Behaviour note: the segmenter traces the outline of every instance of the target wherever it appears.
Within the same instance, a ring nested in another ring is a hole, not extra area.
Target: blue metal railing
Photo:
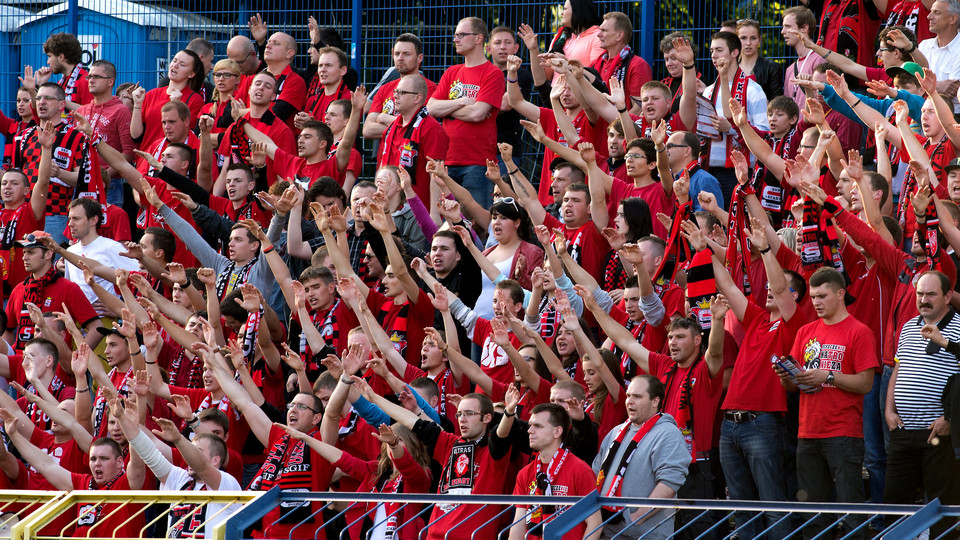
[[[600,497],[596,492],[582,498],[493,495],[445,496],[432,494],[388,495],[361,493],[308,493],[284,492],[274,489],[246,506],[226,521],[224,539],[231,540],[244,538],[243,531],[254,525],[282,502],[320,502],[323,506],[301,523],[319,530],[344,518],[348,511],[361,509],[359,518],[354,515],[344,530],[367,518],[375,521],[375,503],[390,502],[400,504],[399,514],[408,505],[422,505],[417,516],[427,521],[433,503],[476,505],[478,513],[484,507],[497,506],[496,516],[488,521],[501,538],[515,523],[513,513],[516,506],[528,506],[528,513],[543,505],[563,507],[543,528],[544,540],[558,539],[605,506],[636,508],[647,507],[652,509],[635,520],[612,525],[619,518],[615,515],[604,521],[605,537],[636,538],[624,535],[640,519],[654,526],[673,523],[678,512],[685,512],[684,519],[678,522],[674,536],[695,531],[693,536],[699,538],[715,537],[719,534],[744,538],[750,524],[773,523],[759,528],[760,533],[779,538],[797,538],[805,530],[814,530],[821,538],[913,538],[934,527],[941,527],[940,536],[946,537],[959,528],[960,506],[942,506],[937,499],[924,506],[744,501],[706,501]],[[444,524],[444,532],[460,538],[454,531],[457,527]],[[869,524],[884,522],[882,530],[869,529]],[[411,526],[413,522],[407,520],[401,527]],[[434,524],[426,523],[425,532]]]

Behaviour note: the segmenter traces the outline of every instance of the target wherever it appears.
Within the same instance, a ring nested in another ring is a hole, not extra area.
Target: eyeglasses
[[[419,92],[401,90],[399,89],[394,89],[394,96],[397,97],[405,95],[417,95],[418,93]]]
[[[237,75],[231,72],[217,72],[213,73],[213,78],[226,78],[237,77]]]
[[[88,74],[87,79],[90,80],[103,80],[112,79],[115,77],[111,77],[94,74]]]
[[[891,50],[890,48],[878,48],[877,51],[878,54],[882,52],[887,52]]]
[[[376,256],[373,254],[369,254],[365,253],[362,255],[362,259],[372,259]]]
[[[689,147],[689,145],[684,144],[668,143],[664,146],[669,149],[678,148]]]
[[[316,414],[320,414],[320,412],[302,403],[292,403],[287,403],[287,410],[292,410],[295,406],[297,410],[304,411],[308,410]]]
[[[463,32],[461,33],[456,33],[453,35],[453,39],[456,40],[461,40],[469,36],[473,36],[482,35],[478,33],[469,33]]]
[[[628,153],[623,156],[627,159],[640,159],[645,157],[645,155],[640,153]]]
[[[758,20],[752,19],[739,19],[737,22],[738,27],[739,25],[747,23],[759,25],[760,24]]]
[[[43,95],[45,96],[37,96],[35,99],[38,101],[61,101],[61,99],[60,99],[55,96]]]
[[[469,418],[474,416],[478,416],[484,413],[476,411],[471,411],[459,411],[455,413],[455,417],[458,419],[462,417],[467,417]]]

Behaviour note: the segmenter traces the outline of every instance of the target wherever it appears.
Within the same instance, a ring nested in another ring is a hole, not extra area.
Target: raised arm
[[[260,407],[251,399],[249,393],[235,380],[233,371],[227,369],[226,361],[217,352],[210,360],[210,365],[222,389],[234,407],[239,410],[250,426],[251,431],[264,446],[268,445],[272,422]]]
[[[0,409],[0,416],[4,421],[6,431],[10,440],[16,447],[24,461],[33,466],[55,489],[63,491],[72,491],[73,489],[71,473],[55,462],[51,456],[34,445],[19,432],[18,426],[19,420],[10,412],[4,409]]]
[[[511,54],[507,59],[506,81],[507,83],[506,92],[507,100],[511,107],[518,112],[525,118],[535,121],[539,120],[540,112],[540,108],[530,102],[523,97],[518,81],[518,72],[523,61],[517,56]]]
[[[345,170],[349,162],[350,156],[359,130],[360,120],[363,114],[363,109],[366,102],[366,90],[364,86],[358,86],[354,91],[351,98],[351,114],[344,130],[344,134],[336,150],[335,155],[338,171]]]
[[[583,300],[585,307],[590,310],[605,333],[617,346],[631,357],[644,372],[648,372],[649,364],[649,351],[638,342],[631,332],[615,320],[605,311],[600,308],[590,291],[581,285],[576,285],[575,289],[577,293]]]

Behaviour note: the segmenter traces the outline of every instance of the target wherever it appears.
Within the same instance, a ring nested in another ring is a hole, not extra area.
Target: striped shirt
[[[960,365],[957,357],[923,338],[920,331],[926,322],[918,315],[906,323],[902,328],[895,358],[898,368],[894,389],[894,400],[897,411],[906,429],[917,430],[927,430],[932,422],[944,414],[941,401],[941,395],[948,379],[952,375],[960,372]],[[937,325],[947,341],[960,342],[960,319],[952,308]],[[935,353],[927,353],[929,345],[931,351],[937,349]]]

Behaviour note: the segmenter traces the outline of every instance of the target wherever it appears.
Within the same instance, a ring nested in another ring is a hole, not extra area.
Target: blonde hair
[[[215,64],[213,70],[214,73],[221,71],[228,71],[239,77],[242,75],[239,65],[234,60],[228,59],[222,59]],[[220,91],[215,88],[212,93],[213,100],[217,102],[221,101]]]

